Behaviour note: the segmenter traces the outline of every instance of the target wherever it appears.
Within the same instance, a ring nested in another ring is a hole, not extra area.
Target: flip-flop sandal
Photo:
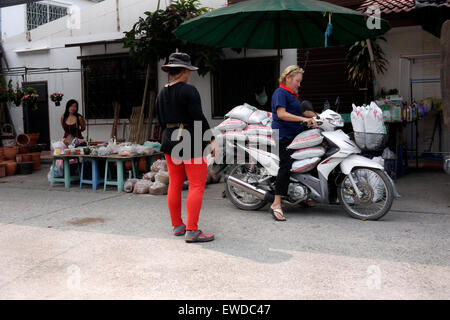
[[[274,209],[270,208],[271,213],[273,217],[276,221],[286,221],[286,217],[285,219],[283,212],[281,208],[278,208]],[[283,219],[278,218],[276,214],[274,213],[277,213],[283,217]]]
[[[198,230],[194,231],[187,231],[185,237],[185,241],[189,243],[196,242],[206,242],[214,240],[214,234],[206,234],[201,231],[201,230]]]
[[[185,235],[186,231],[186,226],[184,224],[173,228],[173,234],[176,236],[180,236]]]

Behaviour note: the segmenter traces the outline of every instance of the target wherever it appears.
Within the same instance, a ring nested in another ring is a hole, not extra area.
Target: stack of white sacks
[[[293,149],[297,150],[290,156],[295,160],[292,166],[291,171],[297,173],[305,173],[311,170],[320,162],[321,158],[325,153],[325,149],[321,146],[323,139],[320,129],[311,129],[302,132],[296,136],[292,142],[288,147],[288,149]]]
[[[233,152],[233,149],[228,149],[229,145],[225,141],[235,141],[243,143],[247,143],[251,146],[261,145],[274,147],[276,144],[271,126],[272,120],[272,113],[258,109],[245,103],[234,108],[225,115],[226,120],[219,124],[215,129],[221,132],[216,137],[219,146],[226,146],[226,152]],[[287,148],[296,150],[291,157],[296,160],[293,164],[291,171],[299,173],[307,172],[313,169],[325,152],[324,148],[319,145],[324,141],[319,128],[305,131],[298,135]]]
[[[382,142],[386,133],[386,128],[384,124],[383,115],[382,111],[375,102],[371,102],[369,106],[355,106],[353,103],[353,110],[351,113],[351,121],[354,133],[355,141],[360,148],[364,149],[373,150],[378,148]]]
[[[225,141],[236,141],[244,143],[247,142],[251,145],[257,146],[255,145],[275,146],[276,144],[275,140],[272,136],[273,132],[271,127],[272,119],[271,113],[266,111],[260,110],[246,103],[243,104],[234,108],[225,115],[226,120],[219,124],[215,129],[221,132],[216,136],[219,146],[224,145],[228,146]]]

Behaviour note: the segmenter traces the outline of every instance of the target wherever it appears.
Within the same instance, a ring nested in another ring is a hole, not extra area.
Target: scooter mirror
[[[307,100],[303,100],[301,104],[301,107],[302,111],[310,111],[314,112],[314,110],[313,106],[311,102]]]
[[[338,113],[339,106],[340,102],[340,98],[338,95],[335,102],[336,111],[335,109],[336,113]]]

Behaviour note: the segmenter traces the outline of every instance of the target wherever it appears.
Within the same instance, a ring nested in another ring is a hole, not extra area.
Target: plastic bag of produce
[[[292,158],[297,160],[301,160],[309,158],[317,157],[321,158],[325,153],[325,149],[322,147],[312,147],[308,148],[300,149],[294,152],[291,156]]]
[[[152,185],[149,189],[149,193],[153,195],[166,195],[168,191],[168,185],[166,185],[160,182],[156,182],[152,184]]]
[[[223,173],[221,172],[217,172],[212,168],[208,168],[207,179],[206,183],[208,184],[212,184],[219,183],[223,176]]]
[[[297,173],[305,173],[313,169],[317,164],[320,160],[320,158],[318,157],[313,157],[315,158],[310,158],[302,160],[294,161],[293,165],[292,166],[291,171]]]
[[[155,182],[159,182],[164,184],[167,185],[169,184],[169,175],[167,171],[162,171],[161,169],[155,176]]]
[[[366,133],[373,133],[384,134],[386,133],[386,129],[384,124],[383,115],[382,111],[375,102],[371,102],[367,112],[365,113],[364,118],[364,128]]]
[[[153,181],[151,182],[155,182],[155,177],[157,173],[158,172],[155,172],[151,171],[143,175],[143,179]]]
[[[364,125],[364,121],[363,114],[361,108],[362,107],[358,107],[353,104],[352,103],[353,110],[350,115],[352,125],[354,133],[355,132],[365,132]]]
[[[124,191],[128,193],[134,192],[133,191],[134,187],[136,183],[139,180],[137,179],[128,179],[124,184]]]
[[[144,194],[149,193],[149,189],[153,184],[154,183],[148,180],[138,180],[135,184],[133,193],[136,194]]]
[[[167,167],[166,162],[167,161],[159,159],[152,164],[151,169],[152,172],[159,172],[160,170],[167,171]]]
[[[293,141],[288,147],[288,149],[302,149],[319,145],[323,142],[323,137],[320,132],[321,132],[320,129],[310,129],[312,130],[307,130],[301,133],[295,137]]]
[[[258,109],[246,103],[242,104],[244,105],[240,105],[234,108],[224,116],[227,118],[243,120],[246,124],[247,123],[250,116],[254,111],[258,110]]]

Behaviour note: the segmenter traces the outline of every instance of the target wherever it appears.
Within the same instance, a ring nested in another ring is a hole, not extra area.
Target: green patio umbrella
[[[386,33],[390,28],[388,21],[378,18],[368,18],[362,13],[325,2],[310,0],[249,0],[220,8],[206,14],[183,23],[174,32],[178,38],[191,42],[214,47],[229,48],[274,49],[301,48],[311,48],[328,46],[352,44],[356,41],[372,38]],[[368,25],[373,26],[378,24],[379,28],[369,29]]]

